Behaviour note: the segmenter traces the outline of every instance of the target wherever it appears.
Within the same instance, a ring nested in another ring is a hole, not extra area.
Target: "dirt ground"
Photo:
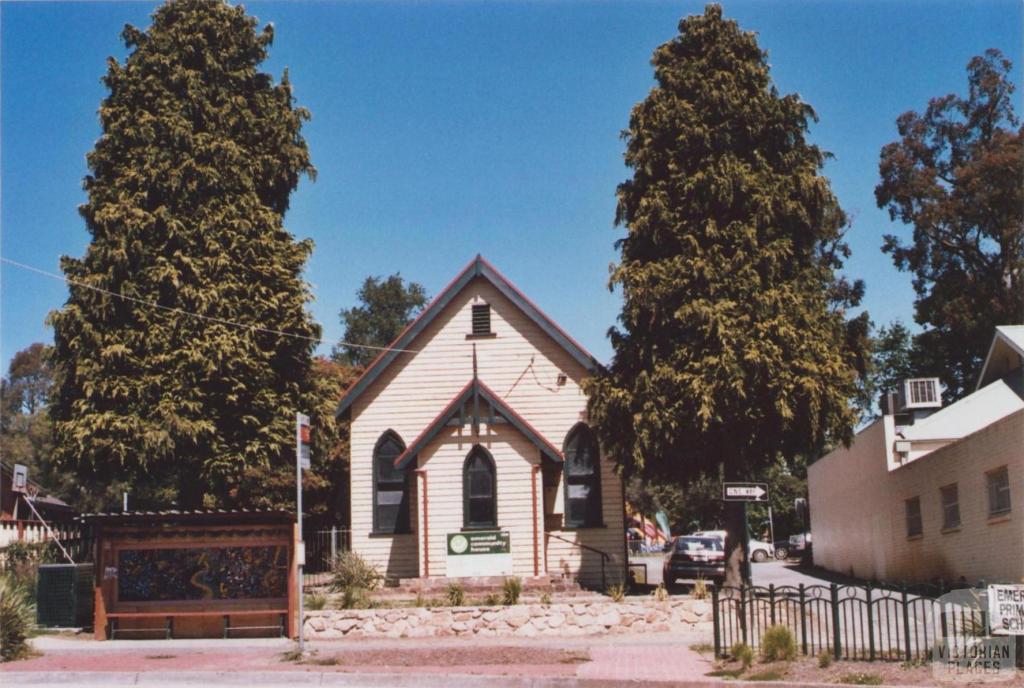
[[[938,686],[1009,688],[1022,686],[1021,675],[1001,682],[967,680],[943,681],[938,680],[930,664],[913,664],[885,661],[834,661],[827,667],[821,668],[816,657],[799,657],[792,661],[779,661],[768,663],[755,660],[751,667],[744,671],[738,662],[716,662],[715,669],[707,676],[736,680],[779,681],[790,683],[804,683],[860,685]]]
[[[554,649],[507,646],[483,646],[468,648],[424,648],[410,649],[397,653],[389,649],[376,649],[336,651],[317,651],[315,655],[303,659],[298,663],[325,667],[355,667],[361,670],[382,667],[473,667],[528,664],[537,665],[574,665],[590,661],[590,654],[584,649]]]

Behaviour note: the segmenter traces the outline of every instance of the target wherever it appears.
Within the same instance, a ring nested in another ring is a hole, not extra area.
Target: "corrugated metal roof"
[[[289,522],[295,520],[295,514],[289,511],[273,509],[207,509],[185,510],[170,509],[154,511],[103,512],[83,514],[78,518],[84,522],[128,523],[133,522],[189,522],[208,521],[220,523],[231,522]]]

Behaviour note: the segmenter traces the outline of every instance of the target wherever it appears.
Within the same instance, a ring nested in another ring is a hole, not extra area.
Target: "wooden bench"
[[[223,638],[229,638],[231,631],[278,629],[279,635],[284,636],[288,609],[266,609],[257,610],[173,611],[149,612],[114,612],[106,614],[108,621],[108,637],[115,640],[117,632],[127,633],[164,632],[166,640],[173,637],[173,622],[174,618],[223,617]],[[279,615],[279,625],[230,626],[230,617],[246,617],[274,615]],[[165,625],[161,627],[118,629],[119,619],[159,619],[165,619]]]

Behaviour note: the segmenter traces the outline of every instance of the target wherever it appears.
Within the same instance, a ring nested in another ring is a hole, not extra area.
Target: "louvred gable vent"
[[[491,334],[491,319],[490,306],[486,304],[472,306],[472,334],[477,335],[484,335]]]

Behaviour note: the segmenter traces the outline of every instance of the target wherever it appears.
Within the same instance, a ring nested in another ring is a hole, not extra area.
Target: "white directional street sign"
[[[730,501],[753,502],[768,502],[768,491],[767,484],[763,483],[723,483],[723,501]]]

